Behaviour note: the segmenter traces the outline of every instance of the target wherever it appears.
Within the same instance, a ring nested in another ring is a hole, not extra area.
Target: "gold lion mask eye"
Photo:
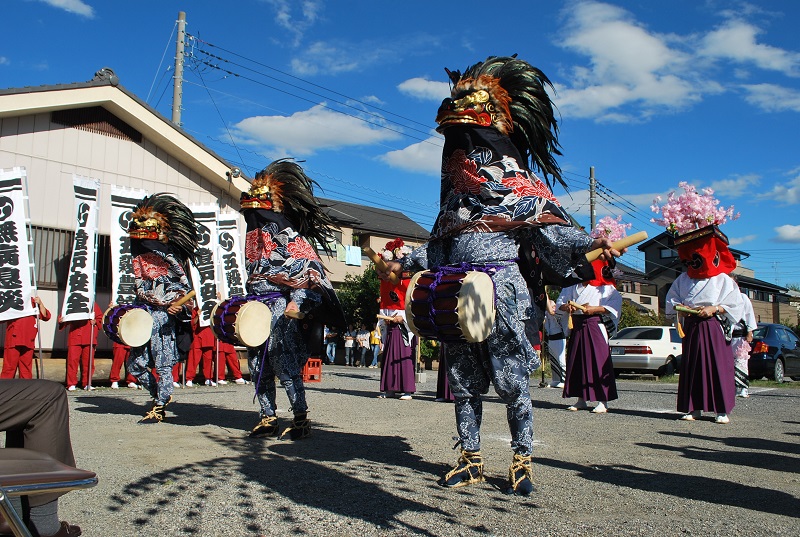
[[[463,110],[469,108],[473,108],[477,106],[482,106],[489,102],[490,96],[488,92],[484,90],[478,90],[478,91],[468,94],[461,98],[453,101],[454,108],[458,110]]]

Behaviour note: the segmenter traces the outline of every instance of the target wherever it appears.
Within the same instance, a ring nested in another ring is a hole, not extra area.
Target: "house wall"
[[[74,230],[74,200],[72,178],[73,173],[99,180],[101,184],[99,226],[100,234],[110,234],[110,185],[147,189],[150,194],[165,191],[174,194],[185,203],[218,203],[221,210],[239,211],[238,190],[232,195],[216,187],[147,139],[139,143],[52,123],[48,113],[0,118],[0,168],[24,167],[27,171],[27,191],[29,200],[31,224],[38,226]],[[53,314],[53,320],[41,326],[42,348],[66,348],[66,334],[57,330],[55,320],[63,298],[63,291],[41,290],[40,295]],[[108,304],[109,297],[99,292],[96,301],[102,308]],[[99,346],[104,349],[110,348],[110,341],[101,333]]]

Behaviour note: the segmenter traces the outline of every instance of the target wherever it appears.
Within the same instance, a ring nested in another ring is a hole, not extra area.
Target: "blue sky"
[[[449,91],[444,68],[461,70],[491,55],[517,55],[543,70],[555,85],[554,99],[560,114],[561,166],[571,190],[554,189],[561,202],[583,224],[589,226],[587,184],[591,165],[601,186],[597,217],[617,215],[653,236],[663,230],[650,222],[653,197],[675,190],[680,181],[714,189],[723,206],[733,205],[742,217],[723,226],[734,247],[752,254],[744,263],[758,278],[784,285],[800,282],[800,41],[796,36],[800,5],[796,0],[744,1],[729,0],[483,1],[240,0],[235,2],[152,0],[113,2],[94,0],[4,0],[0,53],[0,88],[87,81],[102,67],[114,68],[122,85],[171,118],[175,20],[185,10],[190,34],[182,116],[183,128],[250,176],[276,157],[295,156],[322,187],[324,197],[400,210],[430,230],[438,207],[438,175],[442,138],[434,132],[436,108]],[[623,259],[642,269],[642,256],[634,251]]]

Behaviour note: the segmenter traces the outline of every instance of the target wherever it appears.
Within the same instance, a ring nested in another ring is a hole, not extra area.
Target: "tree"
[[[379,310],[380,282],[371,264],[361,276],[350,274],[346,275],[344,281],[336,292],[342,305],[348,324],[352,323],[356,325],[364,324],[368,327],[374,326],[376,322],[376,316]]]
[[[623,300],[622,309],[619,324],[618,326],[620,330],[630,326],[668,326],[672,323],[664,316],[652,314],[639,313],[633,303],[628,300]]]

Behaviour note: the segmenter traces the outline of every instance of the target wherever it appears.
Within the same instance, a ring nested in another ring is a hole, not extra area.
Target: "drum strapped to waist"
[[[446,342],[461,342],[478,343],[486,340],[491,332],[496,317],[494,284],[489,274],[480,270],[468,270],[465,265],[461,267],[442,267],[429,271],[418,272],[411,279],[406,296],[406,319],[411,331],[421,337]]]
[[[142,346],[148,343],[151,338],[153,326],[153,317],[145,306],[139,305],[118,305],[110,307],[104,312],[102,324],[104,332],[113,341],[133,348]]]
[[[261,301],[259,296],[235,296],[219,303],[212,308],[211,321],[212,329],[218,339],[224,342],[249,347],[257,347],[263,344],[268,338],[270,333],[272,314],[268,306]]]

